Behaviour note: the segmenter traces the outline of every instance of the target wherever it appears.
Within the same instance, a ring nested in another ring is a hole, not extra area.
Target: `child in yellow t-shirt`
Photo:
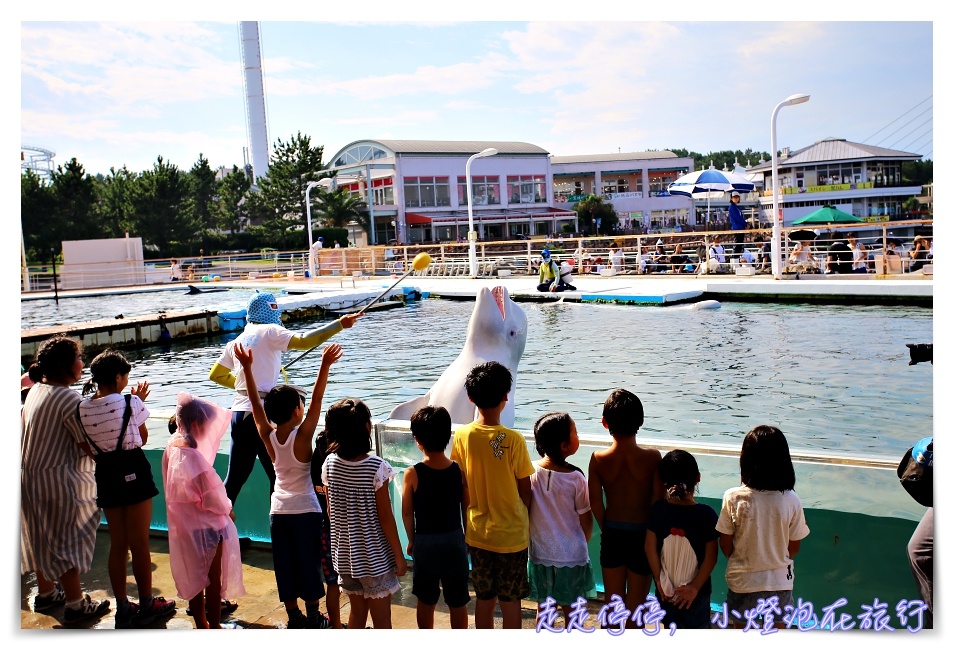
[[[497,361],[476,365],[468,374],[465,384],[468,397],[476,406],[478,415],[475,421],[455,431],[451,457],[461,467],[469,487],[470,500],[465,523],[465,537],[471,556],[471,575],[477,599],[475,610],[475,628],[492,630],[494,609],[499,600],[504,629],[519,629],[521,625],[520,600],[530,594],[527,570],[529,539],[529,509],[531,494],[530,476],[535,472],[522,434],[500,425],[500,415],[505,405],[513,381],[510,371]]]

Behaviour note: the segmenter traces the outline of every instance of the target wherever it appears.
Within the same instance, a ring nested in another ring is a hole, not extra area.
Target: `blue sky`
[[[778,121],[778,146],[801,147],[829,136],[915,152],[933,159],[933,50],[936,36],[929,16],[919,22],[676,22],[621,20],[613,22],[284,22],[280,10],[274,19],[260,22],[270,144],[301,131],[325,147],[325,161],[346,144],[364,138],[514,140],[534,142],[557,156],[680,147],[701,152],[728,149],[770,149],[770,118],[774,105],[794,92],[810,93],[809,103],[781,111]],[[247,142],[242,67],[237,22],[139,21],[127,22],[23,22],[20,26],[21,143],[54,150],[57,165],[76,157],[90,173],[108,173],[110,167],[150,168],[159,155],[186,170],[203,154],[214,166],[240,164]],[[580,10],[541,13],[573,20]],[[480,16],[510,14],[493,10]]]

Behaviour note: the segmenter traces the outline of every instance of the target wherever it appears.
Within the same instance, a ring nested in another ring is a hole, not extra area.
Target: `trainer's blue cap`
[[[548,248],[544,248],[541,252],[541,257],[546,260],[550,258],[551,254]]]

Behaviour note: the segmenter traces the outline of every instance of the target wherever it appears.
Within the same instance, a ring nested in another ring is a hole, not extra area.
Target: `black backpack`
[[[933,507],[933,437],[928,437],[921,440],[906,451],[897,469],[897,474],[902,486],[918,503],[926,507]]]

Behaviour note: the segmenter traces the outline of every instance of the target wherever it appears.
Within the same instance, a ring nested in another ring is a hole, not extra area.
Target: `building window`
[[[507,176],[509,203],[511,204],[546,203],[546,198],[545,177],[541,175],[539,176]]]
[[[602,178],[603,194],[612,193],[620,193],[629,192],[629,182],[627,178],[610,179]]]
[[[668,186],[678,178],[677,172],[673,171],[649,171],[649,190],[650,196],[657,196],[662,193],[668,193]]]
[[[474,205],[499,205],[500,201],[500,189],[499,176],[472,176],[471,180],[474,199]],[[467,206],[467,195],[466,176],[459,176],[457,181],[458,185],[458,202],[460,206]]]
[[[409,208],[428,207],[441,207],[450,205],[449,177],[406,177],[404,181],[405,207]]]

